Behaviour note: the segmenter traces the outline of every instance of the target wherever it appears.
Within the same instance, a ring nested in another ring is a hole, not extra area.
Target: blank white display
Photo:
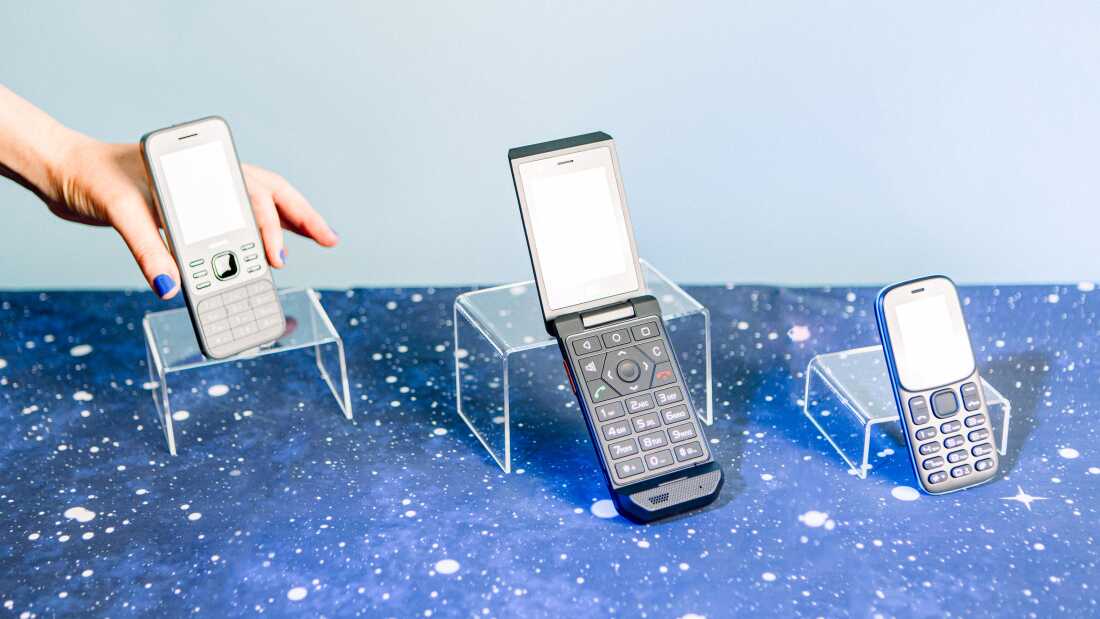
[[[546,166],[557,163],[535,162],[520,167],[530,173],[522,173],[527,210],[530,216],[533,241],[542,275],[547,305],[556,310],[636,290],[639,286],[617,183],[612,172],[609,149],[599,149],[596,155],[606,160],[607,164],[560,172]],[[573,165],[579,168],[587,153],[577,153]]]
[[[899,332],[898,342],[894,347],[898,372],[903,386],[910,391],[920,391],[944,385],[964,378],[974,371],[973,356],[965,326],[949,305],[949,300],[944,294],[936,294],[914,301],[903,303],[896,307],[896,315]]]
[[[160,160],[162,171],[176,216],[181,228],[182,245],[190,245],[244,227],[245,223],[239,198],[231,174],[230,162],[221,143],[213,142],[163,155]]]

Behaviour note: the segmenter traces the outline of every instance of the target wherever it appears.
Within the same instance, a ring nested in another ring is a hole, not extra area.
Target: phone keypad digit
[[[670,355],[663,324],[657,317],[647,317],[626,323],[590,330],[568,339],[566,348],[570,351],[580,393],[589,403],[597,438],[614,481],[621,484],[632,483],[706,461],[709,457],[705,439],[690,403],[686,398],[682,381]]]

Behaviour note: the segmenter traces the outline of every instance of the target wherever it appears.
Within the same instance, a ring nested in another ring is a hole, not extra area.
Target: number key
[[[683,397],[681,390],[677,387],[671,387],[659,390],[653,393],[659,406],[663,406],[681,401]]]
[[[647,414],[635,417],[632,420],[633,426],[637,432],[642,432],[660,427],[661,423],[657,412]]]
[[[617,418],[626,414],[621,402],[613,402],[607,404],[598,406],[595,408],[597,417],[600,422],[603,422]]]
[[[638,447],[636,442],[633,438],[615,443],[609,444],[608,448],[613,459],[618,459],[638,453]]]
[[[667,466],[673,463],[673,458],[671,452],[668,450],[663,450],[661,451],[648,454],[645,457],[646,464],[650,470],[653,470]]]
[[[607,440],[613,440],[621,438],[630,434],[631,433],[630,424],[624,420],[625,421],[616,422],[604,425],[602,428],[602,433]]]

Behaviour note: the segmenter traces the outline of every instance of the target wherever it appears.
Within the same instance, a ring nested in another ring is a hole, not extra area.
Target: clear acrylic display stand
[[[177,453],[170,398],[172,393],[168,380],[170,374],[302,349],[313,349],[317,367],[340,407],[346,419],[351,420],[352,410],[343,343],[320,302],[318,293],[311,289],[282,290],[278,294],[286,316],[287,332],[273,343],[226,359],[216,360],[205,357],[199,348],[187,309],[181,308],[147,314],[143,320],[150,379],[154,384],[153,397],[169,451],[174,457]],[[338,384],[333,381],[334,374],[340,378]]]
[[[505,473],[512,471],[513,380],[510,374],[510,360],[517,354],[556,345],[556,341],[547,334],[535,283],[528,281],[469,292],[458,296],[454,303],[454,338],[456,405],[459,415]],[[672,347],[677,355],[690,397],[700,419],[708,425],[713,421],[709,311],[702,305],[642,259],[643,276],[650,294],[658,299]],[[554,365],[544,369],[565,381],[559,357]]]
[[[899,416],[881,346],[876,345],[814,356],[807,367],[802,411],[857,475],[865,479],[872,465],[871,454],[881,457],[905,457],[905,440],[901,432]],[[981,383],[995,437],[999,431],[1000,437],[995,441],[998,453],[1005,456],[1012,404],[982,377]],[[826,406],[831,400],[840,404],[835,409]],[[819,384],[827,389],[824,393]]]

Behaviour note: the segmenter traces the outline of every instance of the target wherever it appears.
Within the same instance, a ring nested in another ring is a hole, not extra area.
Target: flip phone
[[[933,276],[895,284],[882,289],[876,300],[876,318],[891,383],[914,471],[921,488],[929,494],[943,494],[984,483],[995,476],[999,464],[986,402],[956,288],[948,277]]]
[[[711,453],[670,344],[657,300],[645,291],[612,137],[601,132],[511,149],[509,159],[547,331],[556,338],[564,360],[566,374],[579,403],[605,480],[618,511],[634,521],[647,522],[709,504],[719,495],[724,474]]]
[[[220,359],[272,342],[284,333],[286,324],[252,212],[239,162],[228,125],[221,118],[209,117],[145,134],[141,140],[141,148],[151,188],[170,248],[182,276],[180,284],[200,347],[206,356]]]

